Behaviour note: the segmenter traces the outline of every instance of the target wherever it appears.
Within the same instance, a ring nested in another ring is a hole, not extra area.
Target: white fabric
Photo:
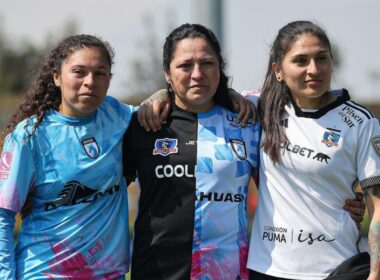
[[[364,184],[370,182],[374,184],[380,183],[380,158],[370,141],[380,134],[379,122],[370,112],[350,101],[347,92],[340,91],[341,96],[325,110],[309,113],[304,113],[290,102],[286,107],[286,112],[283,117],[283,123],[290,144],[285,148],[281,164],[274,165],[262,148],[260,154],[259,195],[258,209],[255,215],[252,231],[248,263],[250,269],[277,277],[295,279],[323,279],[341,262],[358,252],[357,245],[359,233],[355,223],[343,206],[346,199],[355,197],[353,188],[357,179]],[[332,141],[327,141],[329,134]],[[265,138],[264,132],[261,141]]]

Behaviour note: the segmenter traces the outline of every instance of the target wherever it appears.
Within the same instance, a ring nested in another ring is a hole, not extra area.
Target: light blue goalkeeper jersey
[[[128,201],[126,183],[122,176],[122,138],[130,122],[131,114],[136,109],[131,106],[126,106],[108,95],[101,106],[91,117],[83,119],[64,116],[55,111],[50,111],[32,137],[27,139],[33,120],[26,120],[18,125],[14,132],[7,137],[1,157],[0,172],[0,207],[17,212],[21,210],[28,195],[33,199],[32,211],[24,220],[15,251],[17,279],[114,279],[123,278],[129,267]]]

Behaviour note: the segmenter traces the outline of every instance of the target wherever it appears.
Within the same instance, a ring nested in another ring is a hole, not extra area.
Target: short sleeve
[[[361,185],[363,189],[371,186],[380,184],[380,130],[379,121],[375,118],[371,118],[366,124],[360,132],[358,143],[358,147],[356,156],[357,160],[357,175]]]
[[[11,210],[17,212],[21,211],[21,209],[32,186],[35,180],[35,165],[31,150],[26,141],[18,139],[12,134],[7,136],[4,143],[0,163],[0,208]]]

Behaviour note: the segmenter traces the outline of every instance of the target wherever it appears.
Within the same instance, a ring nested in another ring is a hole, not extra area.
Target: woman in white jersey
[[[369,243],[371,258],[371,270],[368,279],[380,279],[380,197],[379,193],[380,175],[380,129],[378,120],[366,109],[351,101],[346,90],[330,91],[330,84],[333,67],[332,53],[330,43],[324,31],[318,26],[308,21],[296,21],[288,24],[280,29],[271,49],[268,67],[259,102],[259,115],[263,128],[263,132],[261,140],[258,208],[256,212],[251,237],[248,266],[251,270],[251,279],[324,279],[342,262],[356,255],[359,251],[357,245],[360,237],[358,229],[347,213],[341,206],[347,198],[355,198],[354,185],[359,181],[364,191],[367,205],[371,219],[369,234]],[[345,276],[336,276],[327,279],[367,279],[368,272],[363,264],[364,270],[349,273]],[[362,259],[366,255],[358,255],[359,265]]]

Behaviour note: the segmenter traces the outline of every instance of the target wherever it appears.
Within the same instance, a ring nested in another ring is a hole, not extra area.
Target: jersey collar
[[[331,90],[330,92],[338,97],[335,101],[334,101],[316,111],[312,112],[306,112],[301,110],[296,104],[296,103],[290,93],[289,95],[291,104],[294,109],[295,114],[297,117],[310,118],[317,119],[325,115],[326,113],[339,106],[350,99],[349,92],[345,89],[340,89],[336,90]]]

